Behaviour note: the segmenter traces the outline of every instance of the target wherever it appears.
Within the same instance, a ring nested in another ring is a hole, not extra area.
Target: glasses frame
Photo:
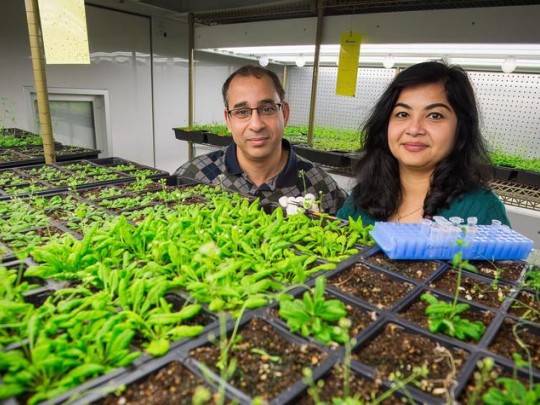
[[[264,115],[260,113],[259,109],[269,106],[267,105],[253,108],[245,107],[240,107],[232,109],[227,111],[228,116],[232,119],[233,117],[232,113],[237,110],[241,110],[243,109],[250,110],[250,115],[244,118],[249,119],[253,116],[253,110],[257,110],[257,114],[261,117],[270,117],[274,115]],[[278,103],[274,103],[278,108],[278,112],[282,107],[284,103],[283,101]],[[235,117],[233,118],[237,119],[241,119],[243,118]]]

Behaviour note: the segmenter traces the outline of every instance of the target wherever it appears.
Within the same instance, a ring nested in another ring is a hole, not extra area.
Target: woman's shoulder
[[[465,193],[459,200],[464,200],[477,201],[481,202],[482,201],[487,202],[492,200],[500,202],[500,198],[489,188],[485,187],[480,187]]]
[[[479,224],[490,224],[493,219],[499,220],[505,224],[509,224],[509,222],[504,205],[500,198],[490,189],[485,187],[483,187],[469,191],[460,197],[452,200],[448,208],[441,210],[444,216],[458,216],[465,218],[472,216],[477,217]]]

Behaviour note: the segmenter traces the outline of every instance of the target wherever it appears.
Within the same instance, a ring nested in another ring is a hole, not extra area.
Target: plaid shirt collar
[[[298,161],[297,156],[291,147],[289,141],[283,138],[282,141],[282,147],[289,151],[287,163],[283,170],[280,172],[275,181],[275,186],[280,188],[283,187],[291,187],[295,185],[298,175]],[[233,141],[226,149],[225,154],[225,166],[228,172],[234,175],[241,175],[243,172],[239,165],[237,155],[236,145]]]

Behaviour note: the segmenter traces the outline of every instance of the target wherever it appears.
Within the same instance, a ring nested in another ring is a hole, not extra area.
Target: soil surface
[[[234,358],[237,362],[234,373],[229,382],[235,387],[239,389],[251,397],[258,397],[267,400],[277,397],[284,390],[303,378],[302,370],[306,367],[314,369],[318,366],[327,358],[327,354],[311,345],[293,343],[278,333],[272,325],[260,318],[255,318],[240,328],[239,335],[229,354],[229,358]],[[191,356],[218,374],[217,364],[220,354],[219,346],[211,345],[204,345],[189,352]]]
[[[350,369],[349,388],[347,396],[344,391],[344,385],[343,366],[337,366],[328,374],[321,379],[325,383],[320,387],[312,387],[310,390],[316,389],[319,401],[323,401],[328,404],[331,404],[333,398],[343,399],[347,397],[353,397],[358,398],[366,403],[370,403],[384,392],[384,388],[381,384],[369,379],[360,376]],[[307,405],[315,404],[313,393],[306,391],[294,400],[294,404]],[[384,405],[391,405],[395,404],[399,401],[396,397],[392,397],[380,403]],[[321,380],[317,380],[317,385],[322,384]]]
[[[478,273],[488,277],[511,282],[518,282],[523,271],[526,266],[526,263],[518,261],[498,261],[494,262],[486,261],[471,261],[470,263],[476,267]]]
[[[540,324],[540,292],[534,293],[523,291],[517,295],[507,313],[520,317],[522,317],[526,314],[528,320]]]
[[[328,279],[328,284],[333,286],[344,292],[355,297],[360,298],[382,309],[389,309],[409,292],[413,289],[413,285],[403,281],[395,279],[381,272],[372,270],[362,263],[359,263],[346,270]]]
[[[535,368],[540,369],[540,328],[536,328],[529,325],[521,324],[516,327],[517,321],[506,317],[490,345],[489,350],[511,360],[514,353],[519,353],[525,361],[529,358]],[[526,351],[522,346],[523,344],[527,349]]]
[[[400,316],[425,328],[428,329],[428,317],[425,313],[425,311],[428,306],[428,302],[422,301],[420,297],[398,314],[401,315]],[[477,309],[471,306],[469,310],[461,313],[459,316],[470,321],[477,321],[481,322],[488,328],[495,316],[494,312]],[[440,295],[435,298],[441,299]],[[474,340],[467,340],[470,342],[474,342]]]
[[[426,366],[429,371],[428,376],[420,381],[420,389],[439,397],[446,397],[447,392],[453,385],[457,375],[468,356],[467,352],[458,348],[448,348],[439,344],[436,340],[414,333],[410,333],[395,324],[387,324],[374,339],[353,353],[353,359],[372,367],[376,370],[377,375],[383,378],[387,378],[393,373],[399,371],[405,376],[409,376],[414,367]]]
[[[373,255],[366,258],[365,260],[375,265],[392,271],[406,277],[418,280],[423,280],[427,278],[441,266],[441,263],[433,261],[419,260],[394,260],[390,259],[382,252],[378,252]]]
[[[468,276],[463,271],[461,282],[459,297],[462,299],[482,304],[494,308],[500,307],[504,300],[511,292],[511,286],[500,283],[488,283]],[[445,271],[443,276],[430,283],[430,287],[439,289],[452,295],[455,293],[457,280],[457,271],[453,270]]]
[[[95,404],[106,405],[153,405],[157,404],[164,405],[191,404],[193,396],[197,388],[203,386],[207,389],[204,380],[194,374],[181,364],[175,361],[170,363],[158,371],[151,374],[146,378],[139,381],[128,386],[125,391],[118,395],[111,394],[101,401],[96,402]]]

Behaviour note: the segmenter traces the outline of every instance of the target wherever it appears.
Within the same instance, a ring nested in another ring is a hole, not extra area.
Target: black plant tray
[[[194,376],[199,381],[199,385],[204,385],[210,391],[215,391],[205,380],[204,376],[200,374],[196,368],[187,361],[181,359],[177,350],[171,352],[160,358],[155,358],[138,367],[123,371],[116,374],[97,386],[93,390],[92,388],[78,392],[82,395],[69,403],[73,405],[100,404],[110,395],[114,395],[113,393],[121,387],[128,387],[143,382],[154,374],[171,364],[176,362]],[[172,387],[162,387],[165,388],[174,388]],[[149,401],[153,398],[147,398]]]
[[[87,164],[98,167],[113,167],[117,165],[132,165],[136,167],[132,170],[126,171],[121,171],[109,170],[113,174],[117,174],[118,178],[111,180],[98,180],[88,177],[88,183],[77,185],[77,189],[84,189],[109,184],[115,184],[123,182],[136,180],[137,172],[144,170],[153,172],[145,177],[154,180],[165,179],[169,176],[168,172],[115,157],[111,158],[105,158],[86,160],[78,160],[61,162],[53,164],[51,166],[63,171],[69,176],[73,174],[74,170],[69,170],[69,165],[80,164],[84,165]],[[69,187],[65,185],[56,186],[49,183],[45,180],[36,179],[35,183],[45,188],[34,193],[36,195],[45,195],[53,193],[58,193],[66,191]],[[16,196],[12,194],[9,195],[0,189],[0,200],[10,198]],[[24,171],[34,168],[39,168],[44,165],[35,165],[22,168]],[[26,197],[32,193],[26,193],[16,194],[17,197]],[[20,174],[17,168],[5,169],[6,170],[11,170],[16,174]],[[22,176],[29,177],[27,174]]]
[[[389,311],[393,308],[399,307],[401,302],[408,299],[419,286],[418,281],[409,279],[385,269],[378,269],[368,263],[358,260],[358,257],[352,256],[348,266],[341,266],[328,272],[324,275],[327,279],[326,290],[331,292],[339,296],[346,297],[356,304],[368,308],[373,311]],[[401,291],[401,296],[393,302],[384,303],[388,305],[385,309],[383,304],[385,293],[381,288],[378,297],[371,284],[376,282],[367,279],[368,274],[396,285],[409,285]],[[365,275],[359,275],[353,268],[356,266],[361,266],[360,272],[365,272]],[[351,291],[354,290],[363,290],[369,297],[357,294],[359,291]],[[354,283],[350,287],[347,282]],[[344,278],[343,283],[339,278]]]
[[[206,140],[205,138],[205,143],[211,145],[220,147],[224,147],[227,146],[232,143],[232,137],[228,135],[219,135],[212,133],[206,132],[205,134]]]
[[[496,284],[497,291],[490,286],[494,283],[494,280],[479,274],[464,272],[462,273],[461,286],[464,290],[469,285],[476,285],[485,287],[485,290],[479,291],[479,288],[474,288],[473,295],[463,296],[460,292],[460,298],[469,303],[476,305],[481,308],[505,312],[510,305],[514,297],[517,293],[517,289],[515,285],[500,280]],[[452,297],[455,291],[456,285],[457,270],[450,267],[446,267],[443,272],[438,273],[436,277],[432,278],[427,286],[431,290],[443,296]],[[484,300],[485,295],[489,293],[495,294],[500,287],[501,293],[506,295],[500,300],[498,305],[491,306],[491,300]],[[452,277],[453,286],[446,290],[440,287],[439,283],[443,277]]]
[[[540,187],[540,173],[538,172],[523,170],[518,170],[514,181],[521,184],[537,187]]]
[[[10,147],[9,149],[15,152],[12,159],[0,161],[0,169],[42,164],[46,162],[43,155],[43,150],[41,146]],[[101,151],[92,149],[70,146],[62,146],[60,143],[60,146],[56,146],[56,161],[58,162],[85,159],[97,159]],[[33,152],[29,153],[31,149]]]
[[[195,143],[200,144],[207,143],[206,132],[202,131],[190,131],[183,128],[173,128],[175,135],[176,139]]]
[[[407,260],[391,259],[376,245],[365,251],[361,260],[373,267],[384,271],[393,273],[409,280],[415,280],[419,282],[428,281],[435,277],[447,267],[446,263],[435,260]]]
[[[275,318],[265,315],[262,310],[248,312],[242,317],[238,329],[240,335],[243,329],[249,321],[256,320],[265,323],[271,328],[283,339],[293,346],[303,346],[307,345],[321,356],[325,357],[317,366],[313,368],[313,374],[316,379],[320,377],[332,367],[338,359],[338,355],[319,345],[310,344],[304,339],[290,333],[280,322],[276,322]],[[188,364],[192,364],[201,375],[206,375],[211,382],[218,385],[222,380],[215,372],[211,371],[208,373],[203,371],[204,367],[191,354],[192,351],[203,346],[212,345],[209,335],[207,334],[189,342],[180,348],[180,355],[187,360]],[[269,404],[277,404],[294,403],[290,401],[308,387],[301,378],[297,381],[291,381],[287,388],[275,397],[267,399]],[[249,404],[253,403],[253,398],[238,388],[233,386],[225,381],[226,395],[230,398],[244,404]],[[227,334],[230,335],[235,327],[235,320],[228,320],[226,327]],[[215,330],[212,338],[219,340],[219,335]],[[265,350],[261,345],[260,349]]]
[[[511,167],[493,165],[492,170],[493,178],[497,180],[508,181],[514,181],[517,175],[517,171],[515,168]]]
[[[461,365],[457,370],[456,380],[459,386],[463,384],[461,375],[471,357],[475,347],[442,335],[434,335],[417,326],[409,324],[387,313],[380,321],[358,340],[352,351],[353,355],[352,366],[370,378],[381,378],[377,365],[366,363],[364,355],[371,352],[375,353],[372,345],[376,343],[378,339],[385,337],[390,333],[405,334],[399,339],[394,335],[392,343],[394,348],[404,357],[401,361],[404,368],[400,372],[410,371],[410,367],[419,366],[421,364],[410,364],[408,355],[424,348],[425,342],[430,342],[436,347],[442,347],[451,351],[455,356],[463,357]],[[428,404],[445,404],[444,397],[435,396],[414,386],[409,385],[404,389],[417,403]],[[418,336],[422,339],[426,339],[420,347],[408,346],[409,336]],[[383,365],[387,360],[386,356],[393,356],[393,354],[376,353],[380,354],[374,361]],[[435,358],[436,353],[430,353],[432,358]],[[392,372],[399,371],[393,368]]]
[[[341,168],[343,167],[348,168],[351,166],[351,161],[348,153],[343,152],[327,151],[318,150],[310,147],[299,145],[294,145],[293,148],[296,153],[300,156],[312,162],[327,166]]]

